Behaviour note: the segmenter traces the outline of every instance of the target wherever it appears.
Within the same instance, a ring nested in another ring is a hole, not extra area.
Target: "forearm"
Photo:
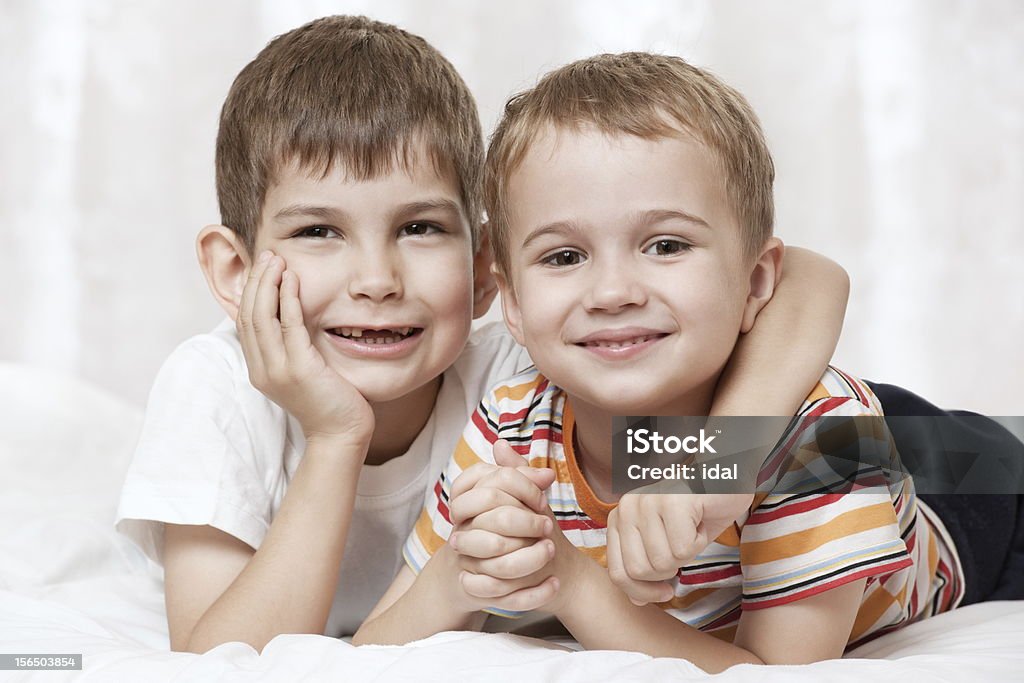
[[[653,604],[639,607],[631,603],[624,593],[616,588],[604,569],[588,559],[586,568],[581,568],[574,580],[581,583],[576,593],[587,598],[568,601],[565,607],[556,614],[577,641],[587,649],[609,649],[641,652],[654,657],[671,657],[687,659],[706,671],[715,673],[740,663],[763,663],[758,657],[749,651],[692,628]]]
[[[480,630],[485,617],[484,613],[460,604],[453,589],[457,585],[459,572],[456,555],[447,544],[439,549],[424,566],[421,572],[403,594],[385,610],[376,616],[371,615],[361,626],[351,641],[354,645],[375,644],[401,645],[445,631],[456,630]]]
[[[807,250],[787,246],[782,276],[772,298],[758,315],[750,332],[741,336],[718,385],[711,410],[711,415],[793,415],[816,384],[832,358],[842,327],[849,291],[849,280],[844,270],[829,259]]]
[[[311,441],[307,445],[306,451],[265,539],[244,569],[225,591],[207,610],[193,628],[185,650],[202,652],[227,641],[244,641],[259,650],[275,636],[284,633],[323,633],[337,587],[338,576],[352,513],[359,470],[365,454],[365,444],[345,441]]]

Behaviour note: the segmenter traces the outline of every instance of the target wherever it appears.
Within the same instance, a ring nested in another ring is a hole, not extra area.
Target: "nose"
[[[592,262],[589,274],[590,282],[584,300],[584,305],[588,310],[615,313],[631,306],[640,306],[645,304],[647,300],[646,290],[636,273],[624,259],[607,259],[603,264],[595,263],[596,259]]]
[[[381,302],[392,299],[400,299],[403,295],[401,268],[398,256],[384,246],[378,246],[362,250],[353,260],[351,274],[348,285],[349,295],[354,299],[368,299],[374,302]]]

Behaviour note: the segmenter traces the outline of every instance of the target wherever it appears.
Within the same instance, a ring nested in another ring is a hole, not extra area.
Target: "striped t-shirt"
[[[911,622],[955,607],[963,597],[963,579],[957,556],[940,522],[915,496],[912,479],[902,478],[867,492],[845,493],[813,492],[756,494],[751,508],[674,577],[674,598],[660,606],[687,624],[732,642],[742,610],[766,608],[793,602],[864,577],[868,581],[848,643],[850,647]],[[505,438],[532,466],[553,468],[557,477],[547,496],[561,531],[581,552],[606,567],[606,520],[614,506],[597,499],[580,471],[573,449],[575,421],[567,395],[532,368],[494,387],[474,412],[445,471],[426,500],[425,507],[403,550],[407,562],[417,574],[453,531],[447,505],[451,484],[464,470],[481,461],[493,463],[492,443]],[[797,417],[881,416],[881,407],[867,385],[831,367],[802,405]],[[795,420],[761,470],[768,472],[784,451],[798,441],[805,446],[816,437],[815,419]],[[866,435],[855,430],[832,430],[827,445],[835,449],[836,431],[855,448],[855,439],[873,438],[891,449],[891,440],[882,420],[873,420],[875,435]]]

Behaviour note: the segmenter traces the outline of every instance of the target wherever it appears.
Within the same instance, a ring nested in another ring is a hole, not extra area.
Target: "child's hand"
[[[374,416],[366,400],[348,381],[327,365],[319,351],[314,347],[304,323],[299,297],[299,282],[295,273],[287,270],[283,257],[265,252],[251,268],[243,292],[236,323],[252,385],[298,419],[308,440],[323,438],[353,438],[368,442],[374,428]]]
[[[683,565],[690,561],[749,508],[753,494],[698,494],[630,493],[624,495],[608,519],[607,563],[610,576],[635,604],[642,605],[652,602],[665,602],[673,597],[673,589],[669,582]]]
[[[494,452],[497,465],[479,464],[467,470],[453,484],[450,506],[451,521],[456,526],[448,542],[457,555],[461,586],[470,604],[476,609],[491,607],[520,611],[535,609],[549,602],[557,591],[558,585],[552,574],[550,565],[556,545],[548,538],[556,528],[543,491],[555,480],[553,470],[528,467],[505,441],[497,441]]]

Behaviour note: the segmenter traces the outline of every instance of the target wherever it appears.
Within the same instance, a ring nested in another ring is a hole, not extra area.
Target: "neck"
[[[370,403],[375,417],[375,426],[365,461],[366,465],[380,465],[407,452],[409,448],[426,424],[433,410],[443,379],[441,375],[412,392],[392,401]]]
[[[612,493],[612,417],[619,415],[686,416],[707,416],[710,410],[718,377],[716,375],[700,386],[666,404],[659,406],[646,406],[639,410],[628,413],[609,412],[600,406],[589,403],[573,396],[569,397],[575,421],[574,444],[578,464],[581,472],[594,493],[601,501],[616,502],[621,497]]]

